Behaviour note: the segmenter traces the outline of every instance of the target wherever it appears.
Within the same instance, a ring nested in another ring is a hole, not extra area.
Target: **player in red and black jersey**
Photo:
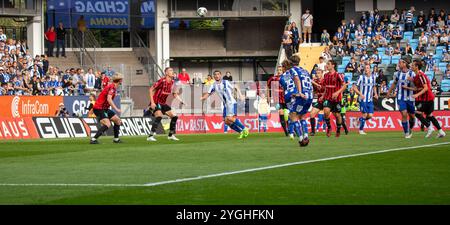
[[[160,125],[163,115],[169,116],[171,120],[168,138],[170,140],[178,141],[179,139],[175,137],[176,124],[178,117],[172,110],[167,101],[167,97],[171,94],[183,104],[184,104],[178,94],[173,91],[174,79],[175,74],[172,68],[169,67],[164,70],[165,76],[158,80],[150,89],[150,102],[149,106],[152,111],[155,118],[152,125],[151,132],[147,139],[149,141],[156,141],[155,136],[157,127]]]
[[[331,130],[330,115],[332,112],[336,119],[337,130],[336,131],[336,137],[340,137],[340,131],[342,123],[342,118],[340,114],[341,110],[341,106],[340,104],[342,99],[342,95],[343,91],[347,88],[347,84],[344,80],[344,76],[336,71],[336,67],[337,65],[335,61],[331,60],[326,65],[329,72],[324,75],[323,86],[325,90],[323,98],[324,100],[323,105],[324,109],[325,121],[328,127],[327,132],[327,136],[330,137],[331,135]]]
[[[434,129],[430,125],[430,121],[438,131],[438,138],[444,137],[446,134],[442,129],[439,123],[433,115],[434,107],[434,99],[435,97],[432,91],[430,81],[424,72],[420,71],[424,64],[419,60],[415,60],[411,67],[416,75],[412,80],[414,82],[415,88],[413,88],[415,92],[413,96],[415,99],[415,104],[417,109],[415,115],[424,126],[428,128],[426,138],[430,137]]]
[[[323,70],[317,68],[316,73],[316,74],[313,78],[312,83],[314,87],[314,91],[317,96],[317,102],[316,102],[312,105],[312,109],[310,113],[311,132],[310,135],[313,136],[315,135],[316,123],[316,117],[319,112],[323,110],[323,95],[325,90],[323,86],[322,87],[323,81]]]
[[[267,82],[267,92],[266,96],[270,96],[267,99],[270,105],[270,101],[271,97],[278,98],[273,101],[278,102],[279,106],[278,109],[280,121],[281,125],[286,136],[288,136],[289,135],[287,131],[286,120],[284,115],[287,108],[284,97],[284,91],[280,84],[279,86],[280,75],[284,74],[283,67],[278,65],[277,70],[277,74],[274,74],[276,75],[270,77]]]
[[[114,138],[113,143],[121,143],[121,140],[119,138],[119,133],[120,127],[122,123],[120,118],[115,114],[115,112],[110,109],[110,107],[118,113],[122,112],[114,103],[113,101],[116,95],[117,89],[122,82],[123,78],[120,74],[115,74],[112,78],[113,83],[107,85],[100,94],[97,99],[93,107],[93,111],[102,126],[97,132],[95,136],[91,139],[90,144],[98,144],[98,138],[106,131],[111,127],[111,120],[114,124],[113,128],[114,130]]]

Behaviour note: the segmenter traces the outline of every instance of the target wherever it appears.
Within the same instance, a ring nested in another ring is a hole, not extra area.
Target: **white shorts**
[[[223,112],[223,117],[236,116],[237,114],[237,103],[232,103],[224,105]]]

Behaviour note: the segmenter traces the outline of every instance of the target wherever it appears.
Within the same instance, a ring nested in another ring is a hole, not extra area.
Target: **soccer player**
[[[99,95],[93,107],[93,111],[102,126],[97,132],[93,138],[91,138],[90,144],[98,144],[98,138],[106,131],[111,127],[111,120],[114,124],[113,128],[114,136],[113,143],[122,143],[119,136],[120,127],[122,123],[121,119],[117,116],[115,112],[110,109],[110,107],[118,113],[121,113],[121,110],[117,107],[113,101],[116,95],[117,89],[122,82],[123,79],[121,75],[116,73],[112,77],[112,83],[107,85]]]
[[[243,98],[241,93],[239,89],[233,85],[232,85],[230,81],[222,79],[222,75],[220,71],[216,70],[213,74],[215,81],[211,86],[208,92],[204,94],[201,98],[202,101],[206,100],[207,98],[215,92],[221,99],[224,105],[225,111],[225,123],[232,129],[240,134],[239,139],[242,139],[248,137],[249,131],[241,122],[237,117],[236,101],[233,95],[233,91],[235,90],[240,98]]]
[[[373,98],[378,99],[378,96],[376,86],[376,77],[372,74],[370,64],[366,64],[364,67],[364,74],[359,76],[357,83],[353,87],[354,91],[359,95],[359,101],[361,116],[359,119],[359,135],[367,135],[364,131],[364,127],[367,120],[370,120],[373,116],[374,111],[374,107]]]
[[[287,108],[286,104],[284,100],[284,92],[282,88],[279,84],[280,76],[284,73],[283,68],[282,66],[278,66],[277,69],[277,74],[276,74],[268,79],[267,86],[268,86],[267,91],[268,100],[270,100],[271,93],[277,93],[278,101],[278,110],[280,122],[283,130],[286,136],[288,136],[288,132],[286,126],[287,119],[285,115],[287,114]],[[277,96],[273,96],[271,97],[275,97]],[[275,102],[277,102],[276,100],[275,98]]]
[[[432,134],[434,130],[430,125],[430,121],[438,131],[437,138],[443,138],[446,134],[442,129],[439,123],[433,115],[434,107],[434,99],[435,97],[431,89],[431,85],[429,79],[421,69],[423,68],[423,63],[419,60],[415,60],[411,67],[416,75],[412,80],[414,82],[415,88],[414,87],[415,94],[412,96],[414,97],[417,109],[415,115],[424,126],[428,128],[426,138],[429,138]]]
[[[314,103],[312,107],[313,107],[310,113],[311,133],[310,135],[313,136],[315,135],[315,131],[316,127],[315,128],[316,120],[316,115],[319,115],[319,122],[318,124],[323,121],[323,97],[324,89],[322,85],[323,79],[323,70],[319,69],[316,72],[316,76],[314,77],[312,82],[313,86],[313,88],[317,96],[317,102]],[[318,126],[317,129],[319,128]]]
[[[331,131],[332,127],[331,126],[330,118],[331,112],[335,116],[336,120],[337,127],[336,132],[336,137],[340,137],[340,131],[342,122],[342,118],[340,114],[341,110],[341,106],[340,105],[343,91],[347,88],[347,84],[344,80],[344,75],[337,73],[336,68],[337,64],[334,60],[330,60],[327,64],[327,68],[329,72],[324,75],[323,85],[325,89],[323,98],[324,100],[323,105],[324,109],[325,121],[327,125],[327,137],[331,137]]]
[[[172,110],[170,106],[166,103],[167,97],[171,94],[183,104],[184,104],[178,94],[173,91],[174,80],[175,74],[172,67],[168,67],[164,69],[165,76],[158,80],[149,90],[150,94],[150,108],[153,112],[153,115],[156,119],[153,121],[151,131],[146,141],[157,141],[155,137],[157,128],[160,125],[163,115],[167,115],[171,119],[168,137],[168,140],[179,141],[179,139],[175,136],[176,128],[176,124],[178,117]]]
[[[295,86],[297,90],[297,94],[294,94],[294,98],[291,98],[291,102],[286,101],[291,116],[291,120],[295,122],[299,120],[302,130],[303,135],[301,137],[299,134],[300,142],[300,146],[304,146],[308,145],[309,141],[308,134],[308,128],[306,120],[306,115],[308,111],[312,104],[313,96],[313,88],[310,75],[308,71],[299,66],[300,61],[300,57],[297,55],[295,55],[290,58],[293,67],[290,70],[291,75]]]
[[[393,83],[388,91],[387,96],[389,98],[394,89],[397,89],[397,103],[402,116],[402,125],[405,137],[405,138],[412,138],[412,129],[415,124],[415,108],[414,103],[413,90],[407,88],[409,87],[413,88],[413,83],[410,79],[415,77],[415,73],[409,69],[408,62],[404,59],[400,59],[398,65],[400,70],[394,73]],[[409,127],[408,124],[408,115],[409,117]]]

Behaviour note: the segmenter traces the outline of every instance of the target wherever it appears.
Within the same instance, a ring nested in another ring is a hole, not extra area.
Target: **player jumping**
[[[429,79],[421,69],[423,65],[422,61],[416,59],[411,66],[412,69],[416,75],[413,80],[415,87],[415,92],[414,96],[417,109],[415,115],[424,126],[428,128],[426,138],[429,138],[432,134],[434,130],[430,125],[430,121],[438,131],[437,138],[443,138],[446,134],[442,129],[439,123],[433,115],[434,107],[434,99],[435,97],[432,91],[430,81]]]
[[[242,139],[248,137],[249,131],[241,122],[237,117],[236,101],[233,96],[233,92],[235,89],[241,99],[242,95],[239,89],[233,85],[227,80],[222,80],[222,75],[220,71],[216,70],[213,74],[215,81],[211,86],[208,92],[204,94],[201,98],[202,101],[206,100],[210,95],[216,92],[221,99],[224,105],[225,109],[224,109],[226,113],[225,122],[229,127],[239,133],[240,133],[239,139]]]
[[[393,83],[388,91],[387,96],[389,98],[393,90],[397,88],[397,103],[402,116],[402,125],[404,132],[406,138],[412,138],[412,129],[415,124],[415,107],[414,103],[413,90],[408,88],[413,88],[413,82],[411,81],[415,76],[414,72],[408,68],[408,63],[405,59],[401,59],[398,64],[399,68],[398,72],[394,73]],[[408,124],[408,114],[409,116],[409,127]]]
[[[341,110],[341,106],[340,105],[343,91],[347,88],[347,83],[345,83],[343,75],[336,72],[336,62],[332,60],[327,62],[327,69],[329,72],[324,75],[324,79],[323,84],[325,90],[323,98],[324,100],[323,105],[324,109],[325,121],[327,125],[327,137],[331,137],[331,128],[332,130],[330,119],[330,115],[332,112],[336,119],[337,128],[336,131],[336,137],[340,137],[340,131],[342,122],[342,118],[340,114]]]
[[[292,62],[291,74],[294,80],[294,83],[296,87],[298,92],[294,100],[287,104],[290,111],[291,116],[291,120],[300,120],[303,136],[299,136],[301,142],[300,145],[304,146],[308,145],[309,141],[308,132],[308,126],[306,120],[306,115],[308,111],[311,106],[313,98],[313,89],[311,80],[309,72],[305,70],[299,66],[300,61],[300,57],[297,55],[295,55],[290,58],[291,64]]]
[[[167,97],[171,94],[183,104],[184,104],[178,94],[173,91],[174,79],[174,75],[173,68],[168,67],[164,70],[165,76],[158,80],[150,89],[150,109],[152,110],[155,120],[153,121],[151,131],[146,141],[157,141],[155,137],[157,128],[160,124],[164,114],[168,116],[171,119],[168,137],[168,140],[179,141],[179,139],[175,137],[176,128],[176,124],[178,117],[172,110],[170,106],[166,103]]]
[[[110,107],[118,113],[121,113],[121,110],[117,107],[113,101],[116,95],[117,89],[122,82],[123,78],[120,74],[114,74],[112,78],[113,83],[107,85],[99,95],[93,107],[93,111],[98,120],[102,126],[100,128],[97,132],[94,137],[91,137],[90,144],[99,144],[98,138],[111,127],[111,120],[114,124],[113,128],[114,136],[113,143],[122,143],[119,136],[120,127],[122,123],[121,119],[117,116],[115,112],[110,109]]]
[[[268,86],[267,91],[267,99],[270,100],[270,97],[277,97],[278,99],[274,99],[275,103],[278,100],[278,105],[277,110],[278,108],[280,122],[283,130],[286,136],[288,136],[287,126],[286,123],[287,119],[286,116],[287,112],[287,107],[284,100],[284,92],[282,88],[279,84],[280,76],[284,73],[282,65],[277,68],[277,74],[276,74],[268,79],[267,86]],[[271,93],[277,93],[277,96],[271,96]]]
[[[361,110],[362,115],[359,119],[359,134],[366,135],[364,131],[364,127],[367,120],[369,120],[373,117],[374,109],[373,98],[378,99],[378,96],[376,88],[376,77],[372,74],[370,64],[366,64],[364,67],[364,75],[360,75],[356,85],[353,86],[353,89],[359,96],[360,112]]]

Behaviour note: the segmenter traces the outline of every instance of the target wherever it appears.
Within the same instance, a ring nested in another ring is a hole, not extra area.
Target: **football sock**
[[[228,125],[224,124],[224,132],[227,132],[228,130]]]
[[[408,134],[409,132],[408,121],[402,121],[402,126],[405,134]]]
[[[315,133],[316,127],[316,119],[314,118],[310,118],[311,128],[312,131],[310,132]],[[318,123],[317,125],[319,125]],[[318,127],[317,128],[318,130]]]
[[[336,132],[338,132],[339,134],[342,124],[338,123],[336,123],[337,128],[336,126]]]
[[[246,128],[238,118],[236,118],[235,123],[243,130]]]
[[[359,118],[360,123],[359,130],[361,130],[361,132],[364,128],[366,119],[362,117]]]
[[[347,124],[346,126],[345,120],[343,120],[342,127],[343,127],[345,132],[347,133],[348,131]]]
[[[439,123],[435,117],[433,116],[427,116],[427,120],[432,122],[433,126],[438,130],[441,130],[442,129]]]
[[[306,120],[301,120],[300,123],[302,127],[303,131],[302,129],[304,135],[307,135],[308,133],[308,128]]]
[[[331,130],[332,127],[331,126],[330,119],[328,118],[323,119],[325,120],[327,127],[327,128]]]
[[[288,122],[288,126],[289,134],[294,134],[294,126],[295,126],[293,122],[289,120]]]
[[[287,137],[288,134],[286,126],[286,121],[284,119],[284,115],[279,115],[281,125],[284,132]]]
[[[176,123],[178,119],[178,116],[175,116],[171,118],[169,131],[169,135],[168,135],[169,137],[173,135],[174,133],[175,135],[176,129]]]
[[[409,121],[409,126],[411,132],[412,130],[415,125],[415,118],[410,118]]]
[[[114,138],[119,138],[120,125],[114,125],[113,128],[114,134]]]
[[[294,127],[295,132],[299,138],[300,137],[302,136],[301,125],[299,121],[295,121],[294,123],[293,121]]]
[[[155,133],[159,124],[161,123],[162,117],[156,117],[152,124],[151,133],[150,137],[151,136],[154,134],[152,133]]]
[[[98,139],[104,132],[108,130],[108,127],[106,125],[102,125],[100,129],[99,129],[94,137],[96,139]]]
[[[415,115],[417,119],[418,118],[422,125],[423,125],[428,128],[430,125],[430,121],[424,118],[422,114],[420,114],[416,113]]]

